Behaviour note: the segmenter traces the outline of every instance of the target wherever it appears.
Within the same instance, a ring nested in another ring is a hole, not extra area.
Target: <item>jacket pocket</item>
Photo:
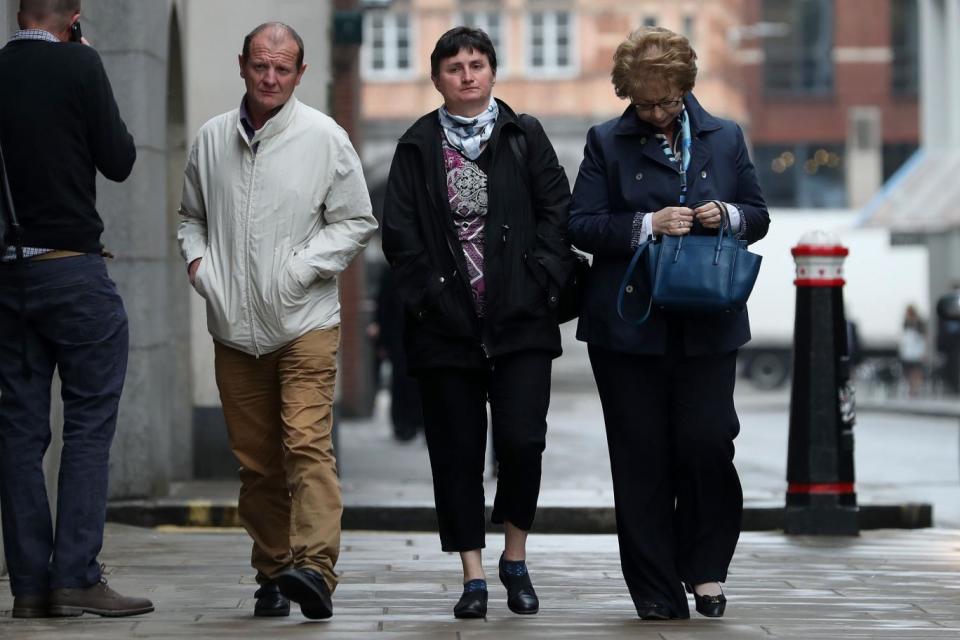
[[[311,285],[316,278],[316,274],[312,267],[308,264],[296,253],[291,253],[281,269],[279,274],[277,286],[280,302],[286,306],[296,306],[303,302]]]
[[[205,299],[209,298],[208,289],[204,279],[207,271],[209,251],[201,257],[197,271],[194,276],[193,285],[194,290],[202,297]]]
[[[457,270],[447,273],[433,272],[425,288],[424,305],[417,313],[418,318],[424,326],[445,334],[456,336],[469,336],[473,334],[473,317],[474,311],[469,300],[462,293],[462,289]]]

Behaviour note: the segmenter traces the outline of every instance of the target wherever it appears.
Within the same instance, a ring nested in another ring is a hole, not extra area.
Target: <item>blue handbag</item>
[[[663,236],[657,240],[647,240],[638,246],[622,279],[617,298],[617,313],[625,321],[638,326],[648,319],[654,306],[668,310],[695,313],[713,313],[743,309],[756,281],[762,257],[748,251],[746,241],[733,237],[726,220],[717,236],[688,235],[684,236]],[[643,291],[650,293],[644,314],[637,320],[630,319],[625,309],[628,298],[635,297]],[[637,274],[638,267],[643,264],[646,274]]]

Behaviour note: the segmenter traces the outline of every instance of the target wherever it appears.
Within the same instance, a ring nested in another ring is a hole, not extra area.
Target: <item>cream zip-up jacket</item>
[[[178,239],[186,263],[202,258],[193,286],[206,301],[208,329],[215,341],[258,357],[278,349],[310,331],[340,324],[337,275],[347,267],[377,228],[359,159],[346,134],[331,118],[293,98],[248,141],[237,109],[219,116],[202,125],[190,152],[185,172]]]

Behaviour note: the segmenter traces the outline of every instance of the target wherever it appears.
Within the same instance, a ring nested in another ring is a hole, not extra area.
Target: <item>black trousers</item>
[[[546,417],[549,404],[552,355],[542,351],[524,351],[492,359],[488,370],[455,369],[451,368],[426,370],[420,373],[425,432],[432,469],[435,499],[442,549],[449,552],[484,548],[485,518],[483,477],[487,436],[487,402],[490,406],[494,448],[498,469],[497,488],[491,520],[496,523],[509,522],[522,530],[529,530],[533,524],[540,487],[542,453],[545,447]]]
[[[668,356],[638,356],[589,347],[589,354],[602,404],[612,470],[618,534],[623,574],[635,604],[651,601],[666,605],[674,617],[685,618],[690,616],[682,582],[694,584],[725,580],[740,532],[743,493],[734,464],[734,440],[740,429],[733,401],[737,353],[705,357],[685,357],[680,349],[671,349]]]

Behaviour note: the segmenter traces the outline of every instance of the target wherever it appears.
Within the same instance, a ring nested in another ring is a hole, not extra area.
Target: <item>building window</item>
[[[832,58],[834,21],[833,0],[764,0],[762,7],[762,22],[789,26],[787,33],[781,36],[771,36],[764,39],[764,88],[769,93],[827,95],[833,91],[834,67]]]
[[[409,14],[378,11],[371,11],[364,14],[364,41],[362,54],[365,76],[375,78],[381,76],[394,78],[398,75],[405,75],[413,72],[411,56],[412,43],[410,18]]]
[[[883,178],[884,182],[888,181],[893,175],[905,162],[911,158],[918,148],[917,143],[891,143],[882,145],[882,164]]]
[[[567,11],[539,11],[529,13],[527,27],[527,60],[529,68],[540,76],[547,75],[571,75],[575,70],[573,34],[573,14]]]
[[[919,89],[919,27],[918,4],[917,0],[893,0],[891,7],[891,38],[893,54],[891,73],[892,84],[891,90],[894,95],[907,96],[917,96]]]
[[[841,208],[847,205],[847,197],[843,157],[844,146],[835,144],[802,143],[779,145],[758,145],[753,149],[758,178],[768,206],[811,208]]]
[[[460,20],[460,24],[482,30],[489,36],[497,54],[498,66],[498,76],[506,66],[507,54],[503,34],[503,24],[501,13],[494,11],[462,11]]]

